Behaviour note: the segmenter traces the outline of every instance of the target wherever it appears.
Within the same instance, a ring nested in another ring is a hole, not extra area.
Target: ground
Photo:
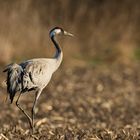
[[[23,114],[19,111],[15,104],[16,97],[12,105],[9,101],[5,101],[6,95],[6,88],[3,81],[4,75],[0,78],[2,83],[0,87],[0,113],[1,111],[0,120],[0,139],[4,140],[25,140],[23,139],[30,140],[88,140],[136,140],[140,139],[140,94],[140,65],[129,66],[119,65],[112,65],[108,66],[100,66],[88,68],[75,68],[71,69],[59,70],[55,74],[48,86],[44,90],[39,99],[36,111],[35,126],[35,132],[32,136],[27,120]],[[23,95],[20,100],[20,104],[30,113],[31,108],[34,97],[34,93],[32,92]]]

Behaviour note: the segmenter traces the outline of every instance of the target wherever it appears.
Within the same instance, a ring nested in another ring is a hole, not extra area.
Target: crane
[[[41,94],[43,89],[46,87],[49,82],[51,78],[53,73],[57,70],[61,63],[63,58],[63,53],[61,48],[57,42],[55,38],[56,35],[65,35],[72,36],[74,35],[65,31],[61,28],[59,27],[55,27],[50,31],[49,35],[53,43],[56,50],[54,57],[50,58],[37,58],[24,61],[19,64],[13,63],[6,66],[3,72],[7,72],[7,78],[6,82],[7,86],[7,91],[9,94],[10,99],[11,103],[12,103],[16,93],[19,92],[19,96],[18,96],[16,101],[16,105],[22,112],[27,118],[29,122],[30,128],[31,126],[32,131],[34,131],[34,124],[35,108],[38,100]],[[31,113],[31,117],[27,114],[25,110],[23,109],[19,103],[19,100],[22,94],[30,91],[35,91],[35,97],[32,108]]]

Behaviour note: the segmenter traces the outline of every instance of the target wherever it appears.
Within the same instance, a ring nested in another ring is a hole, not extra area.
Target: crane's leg
[[[32,115],[32,125],[34,129],[34,121],[35,109],[38,99],[42,91],[43,90],[37,90],[35,94],[35,98],[32,109],[31,113]]]
[[[21,95],[21,93],[20,93],[17,99],[16,104],[16,105],[22,112],[27,118],[29,122],[31,129],[33,129],[32,121],[31,118],[24,110],[19,104],[18,102]]]

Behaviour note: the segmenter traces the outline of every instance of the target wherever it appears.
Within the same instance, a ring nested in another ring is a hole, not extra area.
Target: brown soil
[[[87,68],[78,68],[72,69],[60,70],[55,74],[47,88],[43,92],[39,99],[36,111],[35,127],[35,131],[34,135],[31,134],[28,123],[24,115],[19,111],[14,102],[13,104],[10,104],[9,101],[5,102],[6,92],[6,88],[1,85],[0,90],[0,127],[0,139],[4,140],[8,139],[13,140],[35,140],[74,140],[136,140],[140,139],[140,71],[139,72],[140,66],[101,66],[103,67]],[[20,102],[23,107],[30,113],[31,108],[34,97],[34,93],[28,93],[23,95]]]

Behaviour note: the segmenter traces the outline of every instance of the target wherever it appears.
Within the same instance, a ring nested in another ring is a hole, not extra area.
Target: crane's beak
[[[74,35],[65,31],[64,30],[64,35],[68,35],[69,36],[74,37]]]

